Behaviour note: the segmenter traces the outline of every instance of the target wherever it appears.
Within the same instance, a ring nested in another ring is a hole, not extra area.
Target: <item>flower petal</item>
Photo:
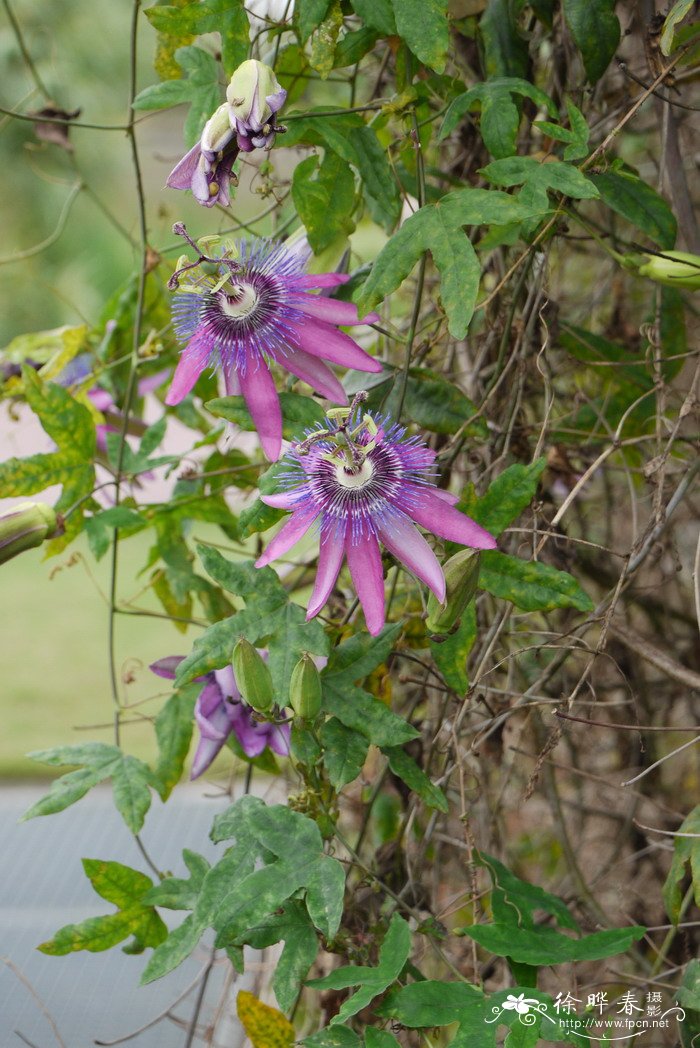
[[[318,515],[318,509],[313,505],[296,511],[271,541],[262,555],[255,563],[256,568],[262,568],[285,553],[307,532]]]
[[[289,756],[290,750],[290,726],[287,722],[282,724],[270,724],[268,732],[268,745],[274,752],[281,756]]]
[[[232,666],[229,662],[227,666],[213,671],[213,676],[220,693],[220,697],[224,699],[229,699],[240,700],[241,696],[235,678]]]
[[[279,90],[265,97],[265,101],[271,110],[273,114],[279,111],[285,103],[287,96],[287,92],[284,88]]]
[[[210,180],[209,176],[212,166],[204,154],[200,154],[200,157],[192,176],[191,184],[191,188],[193,195],[198,202],[210,208],[214,199],[210,193],[209,186]]]
[[[413,520],[432,533],[443,538],[477,549],[495,549],[497,544],[492,535],[470,518],[452,507],[444,498],[440,498],[432,489],[427,490],[415,488],[417,499],[408,511]]]
[[[459,500],[459,496],[451,493],[451,492],[435,488],[433,493],[439,498],[450,505],[456,505]]]
[[[366,372],[381,372],[382,363],[368,355],[354,340],[344,333],[337,330],[329,324],[314,320],[306,324],[290,324],[290,329],[297,337],[301,348],[314,356],[333,362],[342,366]]]
[[[143,397],[157,389],[164,383],[169,374],[169,369],[162,369],[152,375],[140,379],[138,383],[138,395]]]
[[[381,557],[378,543],[375,536],[371,534],[354,545],[348,536],[345,547],[348,563],[353,583],[364,611],[367,630],[375,637],[382,629],[385,622],[385,596]]]
[[[289,349],[287,353],[280,361],[288,370],[332,402],[344,405],[348,404],[348,398],[340,382],[325,363],[300,349]]]
[[[378,524],[379,538],[396,559],[407,567],[411,573],[430,588],[440,602],[445,600],[445,580],[442,568],[433,551],[427,542],[404,514],[393,514],[387,522]]]
[[[166,186],[171,188],[184,190],[191,188],[192,179],[197,168],[201,151],[199,141],[178,163],[169,175],[166,181]]]
[[[235,708],[232,723],[233,730],[245,753],[249,757],[255,757],[260,755],[268,745],[267,725],[259,724],[254,721],[248,708],[240,705]]]
[[[177,667],[184,660],[185,656],[169,656],[158,660],[149,666],[152,672],[160,677],[167,679],[175,679]]]
[[[232,723],[231,708],[223,701],[218,684],[213,680],[206,684],[199,696],[195,705],[195,718],[200,734],[200,738],[193,761],[190,779],[198,778],[211,764],[224,745],[231,731]]]
[[[97,410],[103,413],[111,409],[115,409],[116,405],[110,393],[98,387],[88,390],[88,396],[91,402]]]
[[[197,746],[191,769],[190,776],[191,780],[198,778],[207,770],[223,747],[225,740],[214,740],[202,737]]]
[[[290,492],[286,492],[267,495],[260,495],[260,498],[263,503],[274,508],[289,510],[293,510],[297,505],[299,498],[299,494],[296,490]]]
[[[313,591],[308,606],[306,617],[307,621],[316,615],[326,603],[335,585],[341,566],[345,550],[344,536],[338,534],[334,534],[323,538],[321,542],[317,573]]]
[[[205,684],[196,701],[194,712],[195,720],[202,736],[207,739],[224,741],[228,736],[231,727],[228,704],[224,700],[218,685],[213,679]]]
[[[295,282],[298,289],[309,289],[334,288],[343,284],[350,280],[350,274],[330,273],[325,274],[304,274],[297,277]]]
[[[169,389],[165,399],[165,404],[171,406],[178,404],[192,391],[200,375],[208,363],[211,353],[211,344],[209,339],[204,336],[195,334],[185,347],[181,354]]]
[[[225,392],[227,396],[237,396],[241,395],[241,386],[239,377],[237,371],[232,367],[228,368],[224,367],[223,372]]]
[[[376,323],[380,319],[378,313],[371,313],[363,318],[359,318],[357,308],[354,303],[334,299],[319,295],[302,294],[291,299],[291,304],[305,313],[328,323],[346,326],[351,325]]]
[[[271,373],[266,363],[260,359],[257,368],[249,365],[239,376],[241,391],[256,428],[264,452],[271,461],[277,461],[280,455],[282,436],[282,415],[278,396]]]

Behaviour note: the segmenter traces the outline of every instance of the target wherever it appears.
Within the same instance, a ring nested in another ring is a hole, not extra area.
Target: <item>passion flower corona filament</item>
[[[330,411],[325,427],[318,428],[289,450],[290,470],[281,476],[288,490],[280,494],[260,496],[267,505],[292,511],[292,515],[255,564],[260,568],[286,553],[316,523],[319,529],[320,552],[317,576],[306,617],[315,617],[330,597],[345,556],[370,634],[376,635],[385,623],[385,599],[380,543],[442,602],[445,597],[445,577],[434,552],[415,524],[442,538],[478,549],[492,549],[497,544],[492,536],[475,522],[454,508],[455,497],[435,487],[435,455],[420,436],[408,436],[404,428],[357,409],[366,395],[359,393],[350,409]]]
[[[222,370],[227,395],[243,395],[266,455],[273,461],[280,456],[282,433],[281,409],[271,370],[272,363],[298,377],[335,404],[347,404],[346,393],[327,363],[368,372],[379,372],[383,367],[335,325],[369,324],[379,319],[375,313],[360,319],[354,304],[311,293],[312,289],[335,288],[350,278],[340,274],[305,274],[309,249],[294,249],[280,242],[257,240],[237,244],[232,252],[211,256],[200,253],[196,263],[181,264],[169,283],[176,291],[172,307],[176,337],[185,344],[165,403],[176,405],[191,391],[202,371],[209,366]],[[201,263],[213,263],[219,269],[218,277],[199,271]],[[192,246],[200,250],[180,223],[173,229]],[[186,272],[187,283],[180,282]]]

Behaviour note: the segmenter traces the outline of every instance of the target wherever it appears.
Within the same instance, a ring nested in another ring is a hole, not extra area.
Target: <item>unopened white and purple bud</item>
[[[227,101],[217,108],[205,125],[199,141],[183,158],[168,176],[166,186],[176,189],[190,189],[199,203],[209,208],[217,204],[228,206],[230,202],[230,185],[238,183],[232,167],[240,151],[251,152],[257,148],[270,149],[274,141],[275,133],[285,130],[276,123],[276,115],[285,102],[286,92],[279,84],[272,69],[258,60],[247,60],[235,71],[227,88]]]
[[[272,146],[276,132],[282,130],[276,123],[276,115],[285,103],[287,93],[280,85],[272,68],[260,61],[251,59],[241,64],[232,76],[226,92],[231,127],[236,130],[238,146],[242,151],[249,152],[256,148],[268,149]]]

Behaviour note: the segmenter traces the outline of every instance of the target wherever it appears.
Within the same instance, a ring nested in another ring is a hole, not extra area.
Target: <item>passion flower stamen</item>
[[[327,418],[339,421],[335,430],[320,429],[312,433],[303,441],[295,446],[297,455],[304,456],[313,444],[331,437],[338,443],[330,450],[324,452],[323,457],[332,462],[340,455],[345,455],[348,473],[355,474],[360,471],[366,454],[374,445],[373,441],[360,444],[354,442],[354,438],[366,427],[376,435],[377,426],[369,414],[364,415],[360,424],[348,434],[349,423],[359,405],[367,399],[367,392],[361,391],[356,394],[349,408],[330,409],[327,413]]]
[[[178,222],[173,225],[172,230],[173,234],[183,237],[190,246],[199,254],[195,262],[186,262],[186,256],[180,256],[175,271],[168,281],[168,290],[177,290],[180,285],[180,277],[182,273],[196,269],[203,263],[209,263],[223,268],[225,273],[224,281],[241,269],[241,264],[228,256],[230,249],[225,247],[219,256],[211,256],[203,253],[202,249],[210,239],[213,243],[220,243],[221,238],[217,236],[212,238],[203,236],[197,244],[189,235],[184,224]],[[191,286],[185,290],[191,291],[200,289]]]
[[[418,524],[438,536],[477,549],[493,549],[496,543],[492,535],[454,507],[457,498],[435,487],[435,455],[420,436],[408,437],[405,429],[373,414],[348,411],[340,421],[332,417],[289,451],[290,471],[280,476],[287,489],[284,493],[260,497],[267,505],[292,511],[292,517],[275,536],[255,565],[261,568],[285,553],[315,524],[319,526],[320,552],[317,576],[306,617],[315,617],[328,600],[338,577],[343,559],[347,557],[351,578],[363,607],[368,630],[375,636],[385,624],[384,587],[380,543],[443,602],[445,595],[445,577],[434,552],[414,525]],[[348,460],[348,447],[356,456]]]

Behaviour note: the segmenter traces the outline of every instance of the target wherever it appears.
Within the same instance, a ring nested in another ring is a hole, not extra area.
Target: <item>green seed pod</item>
[[[304,653],[293,669],[290,684],[290,706],[296,715],[307,720],[314,720],[320,711],[322,702],[322,692],[320,675],[312,659],[308,653]]]
[[[0,517],[0,564],[8,561],[23,551],[41,546],[44,540],[56,534],[59,529],[59,523],[53,509],[46,504],[27,501],[20,504]]]
[[[477,586],[479,574],[479,552],[472,549],[463,549],[446,562],[443,568],[446,582],[446,598],[442,605],[431,592],[428,599],[426,627],[430,633],[444,634],[449,632],[461,616],[469,602],[473,599]]]
[[[246,639],[240,638],[234,649],[232,659],[233,671],[237,685],[245,702],[258,712],[264,713],[271,707],[274,701],[274,689],[270,671],[260,654]]]
[[[646,256],[648,260],[643,265],[639,266],[638,273],[658,283],[673,287],[679,287],[694,290],[700,289],[700,256],[686,252],[672,251],[665,251],[661,255]]]

